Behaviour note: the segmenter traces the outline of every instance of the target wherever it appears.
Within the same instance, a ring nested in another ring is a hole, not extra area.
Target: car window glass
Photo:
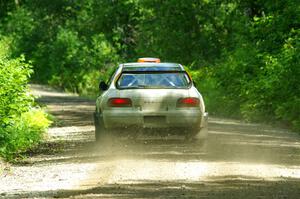
[[[190,83],[189,79],[185,73],[141,73],[135,74],[126,73],[122,74],[117,83],[118,88],[131,88],[135,87],[140,88],[184,88],[188,87]]]

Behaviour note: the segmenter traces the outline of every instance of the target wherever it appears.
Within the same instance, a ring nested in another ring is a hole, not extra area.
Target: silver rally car
[[[97,98],[96,105],[96,110],[94,114],[95,130],[95,136],[97,141],[101,140],[102,136],[117,132],[121,134],[129,129],[132,133],[147,129],[151,131],[155,129],[170,133],[175,132],[184,136],[188,139],[198,138],[204,140],[207,135],[207,120],[208,115],[205,111],[205,107],[203,99],[201,95],[194,85],[189,75],[184,69],[182,65],[174,63],[160,63],[160,60],[155,58],[140,58],[138,62],[121,64],[112,76],[108,84],[100,82],[99,88],[104,92]]]

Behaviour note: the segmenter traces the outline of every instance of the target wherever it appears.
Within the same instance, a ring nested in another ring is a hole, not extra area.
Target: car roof
[[[149,63],[145,62],[141,63],[136,62],[132,63],[126,63],[122,64],[123,71],[161,71],[184,71],[184,69],[182,65],[175,63]]]

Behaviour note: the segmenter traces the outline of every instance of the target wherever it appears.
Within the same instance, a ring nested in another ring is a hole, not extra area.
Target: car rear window
[[[146,72],[148,71],[143,72],[139,71],[138,74],[136,71],[131,73],[130,72],[122,73],[118,80],[117,81],[117,88],[123,89],[140,88],[188,88],[191,84],[190,80],[188,76],[185,72],[173,72],[175,71],[169,72]]]

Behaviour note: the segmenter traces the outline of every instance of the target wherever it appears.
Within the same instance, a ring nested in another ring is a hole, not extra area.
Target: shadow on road
[[[218,199],[222,198],[242,198],[246,199],[261,198],[290,198],[295,199],[299,198],[300,192],[300,180],[287,179],[283,182],[281,178],[277,181],[264,181],[260,179],[248,179],[241,176],[227,176],[219,178],[212,178],[208,181],[202,182],[172,181],[165,182],[157,181],[147,181],[124,184],[109,184],[86,189],[72,190],[47,191],[26,193],[18,194],[9,196],[8,198],[20,197],[22,198],[33,197],[72,198],[214,198]]]

